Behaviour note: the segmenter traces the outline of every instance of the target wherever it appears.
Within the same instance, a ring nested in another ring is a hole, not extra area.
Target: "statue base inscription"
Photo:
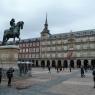
[[[13,68],[17,67],[18,54],[19,50],[19,46],[13,45],[7,45],[3,46],[0,46],[0,66],[1,64],[0,68],[2,66],[4,68],[15,67]]]

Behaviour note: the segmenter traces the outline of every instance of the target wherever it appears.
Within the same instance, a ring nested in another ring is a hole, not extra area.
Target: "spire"
[[[45,24],[47,24],[48,26],[47,19],[47,12],[46,15],[46,19]]]
[[[47,12],[46,14],[46,18],[44,26],[45,26],[45,29],[48,29],[48,25],[47,18]]]
[[[45,33],[50,34],[48,28],[48,23],[47,18],[47,14],[46,12],[46,17],[44,27],[43,31],[40,33],[44,34]]]

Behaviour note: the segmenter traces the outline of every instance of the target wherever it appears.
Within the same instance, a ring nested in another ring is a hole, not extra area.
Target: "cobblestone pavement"
[[[12,87],[8,87],[6,86],[7,82],[6,81],[2,81],[4,82],[0,85],[0,95],[95,95],[95,89],[93,87],[93,82],[92,73],[93,72],[89,71],[86,73],[86,77],[84,78],[80,78],[80,70],[72,70],[72,73],[71,71],[70,73],[68,69],[58,73],[57,73],[54,68],[53,70],[52,68],[51,73],[49,73],[47,69],[36,68],[32,70],[32,77],[27,78],[14,81],[13,80],[13,85]]]

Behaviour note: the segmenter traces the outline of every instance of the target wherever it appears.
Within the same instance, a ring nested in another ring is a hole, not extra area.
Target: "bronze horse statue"
[[[19,23],[18,21],[13,30],[13,31],[10,29],[4,30],[3,41],[2,40],[2,45],[5,45],[9,39],[9,38],[13,38],[14,40],[13,41],[15,44],[15,38],[18,38],[20,42],[20,36],[19,38],[20,34],[20,29],[23,29],[24,22],[23,21],[19,21]]]

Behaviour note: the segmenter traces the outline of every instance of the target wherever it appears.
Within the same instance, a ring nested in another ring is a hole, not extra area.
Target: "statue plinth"
[[[17,67],[18,54],[19,50],[19,46],[13,45],[8,45],[4,46],[0,46],[0,64],[3,68],[16,67]]]

